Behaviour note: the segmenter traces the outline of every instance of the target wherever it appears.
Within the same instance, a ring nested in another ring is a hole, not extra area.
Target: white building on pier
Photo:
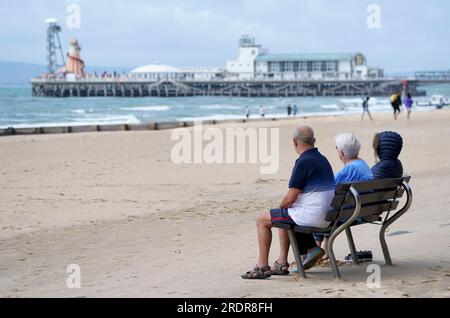
[[[239,42],[239,56],[237,60],[228,62],[226,67],[227,73],[227,77],[238,80],[252,79],[269,80],[340,80],[361,79],[378,78],[383,77],[383,70],[376,68],[370,68],[365,57],[362,53],[331,53],[309,54],[269,54],[269,51],[256,43],[254,38],[244,35]]]
[[[226,68],[212,67],[176,67],[157,63],[143,66],[135,69],[130,73],[129,78],[133,80],[152,81],[170,80],[181,81],[248,80],[358,80],[380,78],[384,76],[382,69],[368,67],[365,55],[361,53],[348,53],[292,54],[269,54],[269,50],[256,43],[255,38],[244,34],[239,40],[239,55],[237,59],[226,62]]]
[[[208,81],[216,79],[223,78],[225,70],[217,67],[178,67],[156,63],[139,67],[131,71],[129,75],[129,79],[140,81],[159,81],[163,80],[184,81]]]

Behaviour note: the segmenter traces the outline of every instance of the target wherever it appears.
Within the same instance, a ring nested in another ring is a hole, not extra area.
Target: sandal
[[[276,275],[281,276],[289,275],[289,265],[288,263],[284,264],[280,264],[277,260],[274,264],[272,271],[272,275]]]
[[[257,265],[254,269],[254,270],[248,272],[240,276],[244,279],[253,280],[260,280],[268,278],[272,275],[272,271],[270,267],[268,266],[263,268],[259,268]]]

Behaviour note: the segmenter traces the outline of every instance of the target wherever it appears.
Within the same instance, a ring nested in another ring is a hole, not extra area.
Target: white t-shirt
[[[295,223],[301,226],[321,228],[326,228],[331,223],[325,220],[328,212],[332,209],[330,206],[335,194],[335,190],[330,190],[328,191],[301,193],[292,208],[288,209],[288,213]]]

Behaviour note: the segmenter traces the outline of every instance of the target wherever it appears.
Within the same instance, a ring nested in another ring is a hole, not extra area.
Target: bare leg
[[[262,268],[268,266],[268,261],[270,248],[272,240],[272,232],[271,230],[272,226],[271,217],[269,212],[264,212],[259,215],[257,219],[257,230],[258,234],[259,250],[258,267]]]
[[[326,237],[323,242],[324,246],[323,248],[325,252],[325,255],[321,258],[324,260],[325,260],[329,259],[328,252],[328,248],[327,248],[329,240],[329,239],[330,238]]]
[[[280,254],[278,260],[279,263],[283,265],[288,263],[288,256],[290,244],[289,238],[286,230],[279,229],[279,233],[280,249]]]
[[[370,112],[368,110],[368,114],[371,121],[373,121],[373,119]]]

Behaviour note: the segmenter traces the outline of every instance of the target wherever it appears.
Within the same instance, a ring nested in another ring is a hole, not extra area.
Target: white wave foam
[[[131,124],[135,124],[141,122],[138,118],[133,115],[99,115],[101,116],[97,116],[89,118],[75,118],[74,121],[78,124]]]
[[[127,115],[123,116],[117,115],[106,115],[104,116],[95,117],[89,118],[75,118],[74,121],[66,122],[68,121],[58,122],[43,122],[29,123],[17,124],[5,126],[0,125],[0,128],[6,128],[10,127],[19,128],[49,127],[79,126],[90,125],[120,124],[139,124],[140,120],[132,115]]]
[[[208,105],[200,106],[198,107],[202,109],[213,110],[239,110],[244,109],[244,106],[229,105],[221,104],[212,104],[214,105]]]
[[[146,106],[136,107],[120,108],[120,110],[130,111],[143,111],[147,112],[158,111],[169,111],[171,107],[163,105],[161,106]]]
[[[339,105],[335,104],[330,104],[328,105],[321,105],[320,107],[323,109],[337,110],[341,110],[341,107]]]
[[[363,100],[360,98],[349,98],[347,99],[341,99],[340,102],[344,104],[362,104]]]
[[[237,119],[242,119],[246,117],[242,115],[221,114],[216,114],[218,115],[203,116],[193,117],[186,117],[178,118],[175,120],[180,121],[197,121],[216,120]]]
[[[76,110],[71,110],[72,113],[79,114],[85,114],[86,112],[86,110],[84,109],[74,109]]]

